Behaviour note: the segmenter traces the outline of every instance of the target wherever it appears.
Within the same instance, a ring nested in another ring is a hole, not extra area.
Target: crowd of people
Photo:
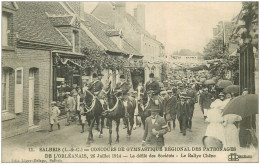
[[[134,116],[134,129],[141,125],[140,112],[138,109],[143,108],[149,104],[148,110],[149,110],[152,116],[147,117],[145,123],[145,129],[142,143],[143,145],[164,146],[164,134],[176,128],[176,121],[178,121],[180,133],[186,137],[187,131],[192,132],[192,121],[195,105],[195,103],[198,103],[201,109],[205,123],[209,122],[205,135],[203,138],[203,144],[206,146],[221,146],[244,147],[249,146],[250,142],[244,139],[246,133],[243,129],[243,119],[237,115],[230,115],[222,116],[225,105],[231,100],[239,94],[224,93],[223,89],[219,89],[214,85],[206,85],[202,82],[198,81],[198,75],[194,74],[193,75],[181,74],[173,78],[175,79],[165,81],[161,83],[155,78],[153,72],[149,76],[149,81],[144,84],[140,82],[136,89],[132,89],[130,85],[126,80],[124,75],[120,75],[120,80],[114,89],[118,95],[117,96],[125,102],[129,102],[136,101],[136,106]],[[93,76],[93,81],[83,87],[74,86],[72,90],[66,92],[65,96],[64,104],[67,115],[67,121],[66,126],[70,125],[72,121],[78,120],[78,124],[82,126],[82,132],[84,132],[84,127],[86,123],[84,104],[85,91],[89,91],[101,101],[102,105],[106,105],[106,88],[111,85],[103,85],[101,80],[103,75],[94,73]],[[56,101],[51,103],[50,124],[51,124],[50,131],[53,131],[53,125],[56,121],[58,125],[58,129],[60,129],[60,125],[58,121],[59,109],[56,105]],[[240,123],[240,132],[239,129],[239,121]],[[150,100],[146,101],[148,97]],[[97,125],[97,130],[99,130]]]

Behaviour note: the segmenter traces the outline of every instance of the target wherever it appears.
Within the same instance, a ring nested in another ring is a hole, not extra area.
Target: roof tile
[[[110,25],[102,23],[93,16],[87,13],[85,13],[85,21],[83,23],[99,41],[103,43],[103,44],[109,51],[116,52],[121,52],[121,51],[113,41],[106,35],[105,31],[111,29],[112,27]]]
[[[16,13],[14,18],[14,22],[18,24],[16,28],[19,36],[19,38],[31,41],[33,41],[51,44],[56,45],[68,46],[68,44],[65,40],[55,29],[48,18],[48,17],[46,13],[51,14],[68,15],[68,14],[60,4],[59,2],[17,2],[17,4],[19,8]]]

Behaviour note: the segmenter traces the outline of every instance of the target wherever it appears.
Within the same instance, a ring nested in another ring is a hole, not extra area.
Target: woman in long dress
[[[227,147],[238,147],[240,146],[239,141],[239,132],[238,128],[234,125],[234,122],[238,122],[238,121],[242,120],[241,116],[233,114],[227,114],[229,115],[224,115],[223,117],[224,121],[223,125],[224,125],[225,136],[226,144]]]
[[[208,127],[207,127],[205,135],[202,140],[205,147],[214,147],[221,148],[226,145],[226,141],[225,139],[223,122],[224,122],[222,115],[222,110],[215,108],[211,109],[209,109],[208,114],[206,121],[210,122],[209,123]]]

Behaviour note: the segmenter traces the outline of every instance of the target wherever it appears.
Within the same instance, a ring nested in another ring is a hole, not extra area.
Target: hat
[[[64,93],[67,95],[68,95],[72,94],[69,92]]]
[[[168,93],[166,91],[162,91],[161,90],[160,95],[166,95]]]
[[[95,73],[93,73],[92,77],[95,78],[97,77],[97,74]]]
[[[167,90],[167,93],[172,93],[172,90]]]
[[[225,96],[224,93],[221,92],[219,95],[220,96]]]
[[[149,76],[149,78],[154,78],[154,73],[150,73]]]
[[[74,92],[73,95],[74,96],[78,95],[78,93],[76,92]]]
[[[102,73],[98,73],[98,76],[104,76]]]
[[[182,92],[180,95],[180,99],[181,98],[185,99],[187,97],[187,93],[186,92]]]
[[[156,111],[157,113],[159,110],[159,105],[157,105],[152,101],[149,108],[148,109],[149,111],[154,112]]]
[[[51,104],[56,104],[56,101],[52,101]]]
[[[120,79],[125,79],[125,76],[124,75],[120,75]]]

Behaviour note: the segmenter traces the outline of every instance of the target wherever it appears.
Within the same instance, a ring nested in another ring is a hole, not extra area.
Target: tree
[[[204,46],[204,50],[203,52],[205,61],[206,60],[217,59],[221,59],[227,56],[226,48],[225,47],[223,43],[224,43],[223,39],[223,35],[216,37],[211,40],[206,46],[205,48]]]

